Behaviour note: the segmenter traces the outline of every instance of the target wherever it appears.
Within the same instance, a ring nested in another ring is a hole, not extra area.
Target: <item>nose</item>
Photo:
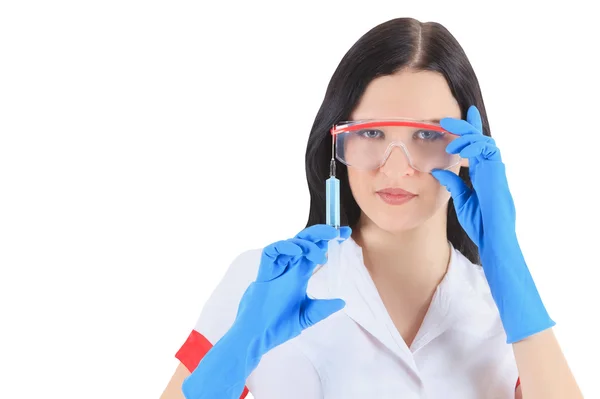
[[[381,166],[380,167],[381,172],[385,174],[387,177],[391,178],[414,175],[415,171],[410,162],[410,157],[405,147],[401,144],[391,143],[387,151]]]

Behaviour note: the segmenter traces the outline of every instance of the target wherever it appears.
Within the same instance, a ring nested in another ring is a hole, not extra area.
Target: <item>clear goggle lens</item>
[[[395,147],[399,147],[405,155],[411,167],[416,170],[427,173],[435,169],[447,169],[457,165],[460,161],[460,155],[447,153],[446,148],[457,136],[445,130],[437,123],[418,121],[407,119],[389,119],[387,120],[368,120],[345,122],[338,124],[331,129],[331,133],[335,138],[335,154],[337,159],[345,165],[362,170],[375,170],[383,165]]]

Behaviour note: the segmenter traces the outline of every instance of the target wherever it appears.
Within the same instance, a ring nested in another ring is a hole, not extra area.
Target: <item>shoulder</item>
[[[239,254],[232,260],[220,281],[214,289],[206,302],[202,308],[194,329],[200,333],[205,337],[213,344],[224,335],[234,322],[240,301],[244,293],[248,287],[256,278],[262,254],[262,249],[250,249]]]
[[[251,249],[240,253],[232,260],[226,270],[224,275],[216,288],[215,292],[222,291],[221,293],[241,297],[246,288],[256,279],[263,250],[261,249]]]
[[[218,284],[211,293],[207,301],[202,305],[201,310],[194,327],[183,344],[179,349],[175,356],[190,372],[194,370],[204,356],[212,347],[231,327],[235,319],[241,298],[248,287],[256,278],[262,254],[262,249],[252,249],[240,253],[231,261]]]

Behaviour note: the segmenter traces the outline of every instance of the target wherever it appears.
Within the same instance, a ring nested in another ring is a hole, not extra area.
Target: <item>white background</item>
[[[480,79],[492,129],[505,159],[517,208],[520,241],[546,305],[557,322],[556,335],[587,398],[600,397],[597,376],[600,347],[597,336],[599,244],[598,169],[600,141],[597,116],[599,105],[598,36],[592,3],[569,1],[556,8],[545,2],[492,5],[482,2],[389,1],[302,3],[252,1],[202,4],[196,1],[2,1],[0,17],[0,398],[158,398],[178,363],[173,356],[193,326],[205,301],[237,253],[295,235],[306,223],[309,201],[304,171],[304,154],[307,136],[329,80],[341,57],[360,36],[377,24],[402,15],[442,22],[462,43]]]

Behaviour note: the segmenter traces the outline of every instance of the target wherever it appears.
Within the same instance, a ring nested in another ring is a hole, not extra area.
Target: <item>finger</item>
[[[466,117],[467,122],[477,129],[479,132],[483,132],[483,129],[481,116],[479,111],[477,107],[473,105],[471,106],[470,106],[467,112],[467,119]]]
[[[478,142],[489,142],[493,140],[490,137],[482,135],[469,134],[457,138],[449,143],[446,148],[446,152],[451,154],[455,154],[460,153],[463,149],[472,144]]]
[[[338,231],[335,227],[325,224],[318,224],[309,227],[301,231],[295,238],[298,238],[310,241],[316,243],[318,243],[322,241],[327,242],[332,239],[338,237]]]
[[[314,243],[308,240],[295,238],[289,240],[302,249],[302,253],[294,257],[293,263],[298,257],[303,257],[314,264],[315,266],[319,264],[323,264],[327,261],[325,249]]]
[[[340,243],[348,239],[351,235],[352,231],[350,227],[346,226],[341,226],[338,230],[338,235],[334,238],[332,240],[324,241],[320,241],[316,243],[322,250],[327,251],[329,247],[329,243],[334,240]]]
[[[316,324],[342,309],[346,306],[345,302],[341,299],[311,299],[307,297],[300,312],[300,324],[303,330],[304,329]]]
[[[290,263],[295,257],[299,256],[303,253],[303,249],[288,240],[284,240],[271,244],[263,249],[257,278],[257,281],[270,281],[280,276],[286,272]]]
[[[352,230],[349,226],[341,226],[339,229],[339,236],[340,240],[345,240],[349,238],[351,236]]]
[[[480,157],[487,160],[500,160],[500,156],[498,148],[491,142],[482,142],[484,141],[474,143],[466,147],[460,152],[460,156],[464,158],[471,158]]]
[[[469,134],[477,134],[482,135],[481,131],[466,121],[461,119],[449,118],[444,118],[439,122],[442,128],[453,134],[461,136]]]
[[[453,199],[454,203],[456,209],[461,209],[471,195],[472,191],[458,175],[451,171],[447,170],[443,170],[435,169],[431,173],[450,193]]]
[[[292,256],[296,256],[302,254],[303,249],[295,244],[289,240],[281,240],[270,245],[264,248],[263,254],[275,260],[282,255]]]

